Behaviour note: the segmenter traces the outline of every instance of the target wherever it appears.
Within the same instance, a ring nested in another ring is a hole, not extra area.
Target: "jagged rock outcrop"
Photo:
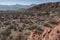
[[[38,35],[37,33],[35,33],[33,32],[35,31],[31,32],[31,34],[28,39],[29,40],[60,40],[60,18],[57,22],[57,24],[55,28],[49,29],[51,28],[46,28],[41,36],[41,34]]]

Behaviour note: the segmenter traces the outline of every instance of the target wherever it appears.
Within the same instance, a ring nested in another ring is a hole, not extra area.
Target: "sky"
[[[5,5],[11,5],[18,4],[27,5],[34,4],[38,4],[50,2],[55,2],[60,1],[60,0],[0,0],[0,4]]]

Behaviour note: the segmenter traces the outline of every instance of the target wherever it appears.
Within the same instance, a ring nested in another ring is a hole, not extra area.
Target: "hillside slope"
[[[37,30],[32,31],[30,35],[27,40],[60,40],[60,17],[57,22],[57,25],[53,28],[49,29],[51,28],[46,28],[42,34],[39,34],[35,32]]]
[[[35,11],[33,10],[38,11],[45,11],[49,10],[47,11],[56,10],[60,10],[60,2],[52,2],[48,3],[44,3],[33,7],[28,10],[32,10]]]
[[[55,2],[54,3],[45,3],[45,5],[44,4],[41,4],[33,7],[34,7],[30,8],[25,11],[22,12],[13,12],[12,10],[11,12],[4,12],[2,11],[0,12],[0,40],[27,40],[28,36],[30,35],[31,31],[36,30],[36,33],[38,33],[38,34],[42,34],[45,29],[45,28],[54,28],[57,23],[56,21],[58,18],[60,18],[60,10],[59,10],[60,7],[59,6],[57,6],[59,4],[60,5],[60,2],[57,2],[55,3]],[[54,6],[53,8],[50,7],[50,6]],[[57,6],[57,8],[55,6]],[[54,9],[53,11],[52,9]],[[45,6],[47,6],[45,7]],[[52,5],[53,4],[53,5]],[[56,10],[57,9],[57,10]]]

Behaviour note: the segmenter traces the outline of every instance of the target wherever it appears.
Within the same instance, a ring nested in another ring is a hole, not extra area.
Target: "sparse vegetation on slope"
[[[27,38],[31,32],[31,31],[36,30],[39,34],[43,34],[42,33],[46,27],[53,28],[54,28],[55,24],[56,26],[56,21],[59,17],[60,19],[60,16],[59,7],[60,9],[59,5],[60,3],[58,2],[56,3],[50,3],[38,5],[26,10],[27,11],[19,12],[12,12],[14,11],[8,12],[10,11],[6,12],[2,12],[4,11],[0,12],[0,34],[1,32],[0,36],[0,40],[27,40]],[[21,32],[21,36],[20,34]],[[15,34],[16,36],[14,36]],[[56,6],[57,6],[57,7],[56,8]],[[52,9],[52,7],[53,7],[53,8]],[[17,32],[17,35],[16,34]],[[19,34],[18,35],[18,33],[19,33]],[[21,38],[23,39],[20,39]]]

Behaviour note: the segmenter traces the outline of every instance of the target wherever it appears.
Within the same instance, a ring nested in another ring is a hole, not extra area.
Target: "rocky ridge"
[[[38,33],[37,33],[34,31],[33,30],[28,38],[28,40],[60,40],[60,18],[57,22],[57,24],[54,28],[50,29],[51,28],[46,28],[43,33],[38,35]]]

